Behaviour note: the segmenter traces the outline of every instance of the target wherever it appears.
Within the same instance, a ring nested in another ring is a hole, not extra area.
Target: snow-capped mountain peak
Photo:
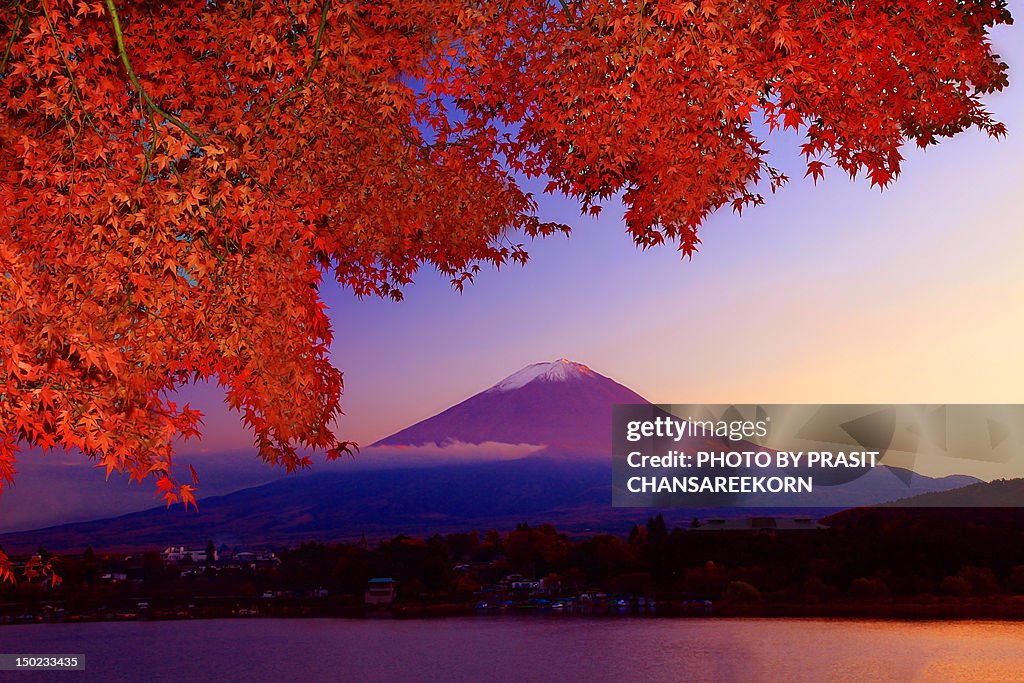
[[[611,442],[612,405],[628,403],[648,403],[644,398],[628,388],[580,363],[560,359],[527,366],[492,386],[435,415],[377,442],[376,446],[389,446],[434,444],[440,445],[453,441],[468,444],[523,444],[542,445],[564,452],[608,456]]]
[[[545,362],[529,365],[507,377],[490,388],[486,392],[496,392],[509,391],[523,387],[535,381],[550,382],[560,382],[571,381],[599,375],[587,366],[563,358],[552,362]]]

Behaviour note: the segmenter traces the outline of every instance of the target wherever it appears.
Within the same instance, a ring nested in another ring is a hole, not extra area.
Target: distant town
[[[91,548],[82,553],[55,555],[41,548],[31,556],[13,558],[16,582],[0,585],[0,624],[62,621],[277,617],[439,616],[470,613],[689,616],[859,616],[906,618],[1024,618],[1024,544],[1020,513],[1014,510],[850,510],[820,522],[806,518],[694,519],[690,524],[668,528],[660,514],[634,527],[627,536],[608,534],[572,538],[549,525],[520,525],[507,532],[490,531],[329,544],[308,543],[286,548],[176,544],[132,553],[109,553]]]

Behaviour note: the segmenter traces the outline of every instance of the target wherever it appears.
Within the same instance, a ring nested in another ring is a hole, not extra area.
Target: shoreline
[[[608,606],[590,610],[563,610],[522,605],[496,609],[480,609],[471,605],[451,604],[411,604],[372,608],[350,606],[305,604],[267,605],[229,609],[207,606],[176,609],[158,609],[147,613],[113,612],[54,615],[22,613],[16,616],[9,614],[0,617],[0,628],[45,624],[158,622],[171,621],[285,619],[401,620],[487,617],[491,618],[608,620],[612,619],[699,620],[762,619],[769,621],[801,620],[900,621],[906,622],[929,621],[955,622],[968,621],[1001,621],[1024,622],[1024,601],[987,601],[954,601],[847,604],[836,603],[815,605],[782,603],[753,605],[717,604],[699,609],[695,606],[672,605],[653,609]]]

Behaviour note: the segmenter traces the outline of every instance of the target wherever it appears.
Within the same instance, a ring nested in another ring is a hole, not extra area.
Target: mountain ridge
[[[41,545],[51,550],[81,549],[90,544],[99,547],[139,547],[207,542],[239,544],[340,540],[364,534],[371,538],[402,533],[422,534],[512,527],[519,523],[553,523],[565,530],[622,532],[659,509],[612,508],[611,407],[618,403],[650,403],[639,394],[580,363],[561,359],[526,367],[452,407],[373,444],[385,460],[389,451],[437,454],[454,443],[477,450],[481,459],[434,461],[428,455],[416,466],[321,472],[282,479],[200,501],[200,510],[153,508],[119,516],[0,535],[0,542],[10,550],[30,550]],[[830,489],[803,503],[801,514],[808,514],[806,502],[822,513],[975,482],[974,478],[957,476],[944,481],[918,475],[911,477],[883,466],[859,479]],[[746,508],[757,508],[753,514],[770,515],[783,509],[794,513],[793,500],[781,496],[761,501],[749,496],[737,509],[704,510],[711,517],[743,516]],[[522,457],[500,457],[498,450],[509,444],[537,444]],[[685,524],[698,509],[668,510],[666,520]],[[434,446],[417,451],[422,443]]]
[[[614,404],[650,402],[636,392],[580,363],[560,358],[553,362],[532,364],[439,413],[376,442],[370,447],[395,446],[442,445],[446,439],[473,444],[496,442],[511,444],[537,444],[611,457],[611,409]]]

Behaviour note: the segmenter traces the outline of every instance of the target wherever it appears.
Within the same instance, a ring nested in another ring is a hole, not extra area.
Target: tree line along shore
[[[763,523],[725,531],[696,518],[691,524],[669,528],[660,514],[634,526],[627,534],[568,535],[547,524],[486,531],[325,544],[310,542],[284,549],[215,547],[212,542],[191,552],[182,547],[111,554],[89,548],[82,553],[54,555],[41,548],[31,557],[15,557],[17,581],[0,585],[0,623],[120,619],[158,619],[281,616],[439,616],[461,614],[568,614],[591,615],[831,617],[933,619],[978,618],[1024,619],[1024,513],[1014,510],[870,510],[847,511],[805,529]]]

